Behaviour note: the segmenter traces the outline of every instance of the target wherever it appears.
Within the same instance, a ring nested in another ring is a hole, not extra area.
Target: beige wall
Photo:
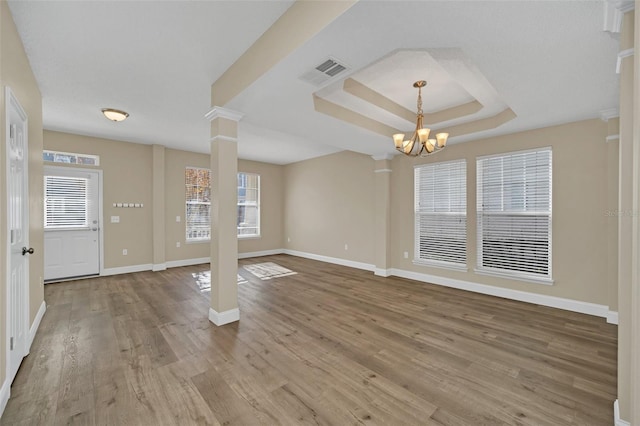
[[[606,211],[615,207],[606,205],[607,157],[605,139],[607,135],[607,124],[599,120],[591,120],[448,146],[445,151],[426,159],[396,156],[392,163],[392,193],[391,258],[395,268],[447,277],[500,287],[607,305],[608,301],[607,274],[607,244],[608,240]],[[473,272],[476,262],[476,157],[548,146],[552,147],[553,175],[553,209],[552,274],[555,284],[550,286],[481,275]],[[436,268],[413,265],[414,227],[412,218],[413,200],[413,165],[465,158],[467,162],[467,242],[468,272],[459,272]],[[410,259],[404,259],[402,255],[405,250],[410,253]]]
[[[96,168],[103,170],[103,208],[104,268],[112,268],[136,265],[151,264],[153,260],[152,169],[152,146],[50,131],[44,131],[44,149],[87,154],[95,154],[100,156],[100,166]],[[112,203],[144,203],[144,208],[115,208]],[[111,223],[110,216],[120,216],[120,223]],[[127,249],[128,255],[122,255],[122,249]]]
[[[0,94],[0,113],[2,149],[0,149],[0,270],[3,275],[6,270],[6,248],[7,244],[6,221],[6,191],[5,148],[6,142],[5,103],[5,87],[10,87],[28,116],[29,200],[30,219],[29,234],[30,244],[36,252],[30,256],[29,275],[30,324],[32,323],[43,301],[43,286],[41,282],[43,275],[43,235],[42,172],[42,105],[40,92],[6,2],[2,1],[0,7],[0,85],[2,90]],[[6,280],[4,274],[0,280],[0,323],[4,325],[0,327],[0,384],[4,382],[5,376],[6,339],[4,326],[6,318]]]
[[[260,238],[238,239],[238,250],[239,254],[278,249],[282,249],[284,246],[283,234],[284,230],[284,216],[283,212],[284,204],[284,167],[282,166],[246,160],[238,160],[238,172],[255,173],[260,175],[260,186],[261,234]]]
[[[165,225],[166,257],[167,261],[175,261],[210,257],[210,246],[209,242],[186,243],[185,215],[186,211],[185,204],[186,200],[185,191],[185,167],[210,168],[210,162],[209,155],[171,149],[167,149],[165,154],[165,182],[166,188],[165,203],[166,221]],[[181,221],[176,223],[176,216],[180,216]],[[180,242],[181,248],[176,247],[176,242]]]
[[[287,249],[370,264],[374,264],[374,211],[375,207],[374,192],[374,162],[370,156],[345,151],[326,156],[287,165],[284,169],[285,209],[284,245]],[[344,250],[347,243],[349,250]]]
[[[390,267],[405,270],[604,305],[609,305],[610,287],[617,284],[608,282],[608,264],[609,222],[618,220],[607,213],[617,211],[617,205],[608,205],[607,180],[610,162],[605,141],[608,132],[607,123],[596,119],[449,146],[445,151],[429,158],[397,156],[391,162],[391,183],[390,242],[387,248]],[[551,286],[482,275],[473,272],[476,260],[476,225],[475,220],[476,156],[552,146],[553,156],[553,276],[555,284]],[[285,248],[370,264],[374,264],[374,220],[375,192],[374,161],[371,157],[350,152],[343,152],[285,166]],[[468,241],[468,273],[429,267],[412,265],[414,246],[413,181],[413,165],[459,159],[467,159]],[[404,251],[409,252],[409,260],[403,257]],[[346,243],[350,250],[343,250]]]
[[[100,155],[100,165],[98,169],[103,169],[104,233],[105,268],[153,264],[153,211],[152,207],[153,161],[153,146],[50,131],[44,131],[44,149]],[[167,262],[210,257],[210,243],[187,243],[185,236],[185,170],[186,166],[210,168],[209,155],[172,149],[164,149],[164,222],[165,258]],[[283,248],[283,166],[239,160],[237,170],[261,174],[261,238],[239,241],[239,253],[278,249]],[[112,208],[114,202],[144,203],[144,208]],[[110,216],[120,216],[120,224],[110,224]],[[121,255],[124,248],[128,250],[128,256]],[[180,216],[180,222],[176,222],[176,216]]]

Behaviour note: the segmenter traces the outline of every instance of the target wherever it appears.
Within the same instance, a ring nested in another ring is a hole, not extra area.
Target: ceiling
[[[600,116],[600,112],[618,106],[618,76],[615,72],[619,41],[603,30],[604,8],[601,1],[385,1],[361,0],[223,106],[244,113],[239,129],[238,157],[281,165],[348,149],[374,156],[394,152],[391,136],[318,109],[317,97],[391,128],[408,131],[414,124],[346,90],[349,82],[371,90],[409,110],[415,111],[417,91],[411,85],[420,78],[430,82],[423,92],[425,114],[478,101],[479,110],[435,124],[447,129],[510,110],[509,119],[492,128],[480,127],[472,131],[452,133],[449,144]],[[203,115],[210,109],[210,87],[291,5],[293,1],[89,1],[9,1],[10,7],[43,96],[43,120],[47,129],[209,153],[209,124]],[[319,87],[299,78],[331,56],[349,68]],[[129,111],[130,118],[121,123],[109,122],[99,112],[105,106]]]

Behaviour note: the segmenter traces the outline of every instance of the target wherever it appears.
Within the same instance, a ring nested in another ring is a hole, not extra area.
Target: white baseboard
[[[515,290],[498,287],[466,281],[433,275],[397,269],[389,269],[391,275],[443,286],[515,300],[561,309],[600,317],[607,318],[609,311],[608,306],[562,298]]]
[[[614,426],[630,426],[630,422],[625,421],[620,418],[620,415],[619,402],[617,398],[614,402]]]
[[[0,389],[0,418],[1,418],[10,396],[10,384],[6,377]]]
[[[27,355],[30,351],[30,349],[42,319],[46,311],[46,304],[44,300],[40,306],[29,332],[29,334],[26,351]]]
[[[242,259],[249,258],[265,256],[281,254],[282,254],[286,251],[283,249],[271,249],[273,250],[268,250],[252,252],[238,253],[238,259]]]
[[[229,310],[219,313],[212,308],[209,308],[209,320],[217,326],[220,326],[237,321],[239,321],[240,315],[239,309],[237,308]]]
[[[375,267],[374,270],[374,275],[382,277],[388,277],[391,275],[388,269],[383,269]]]
[[[161,263],[159,264],[153,264],[152,267],[152,271],[156,272],[158,271],[162,271],[167,269],[167,263]]]
[[[328,263],[336,264],[349,267],[370,271],[372,272],[375,271],[375,265],[354,261],[338,258],[331,257],[309,253],[286,249],[282,252],[285,254],[316,260]]]
[[[609,310],[607,314],[607,323],[618,325],[618,312]]]
[[[167,268],[171,268],[178,267],[189,266],[210,263],[210,257],[203,257],[204,258],[181,259],[183,260],[167,261],[166,264]]]
[[[134,265],[122,267],[108,268],[103,269],[100,276],[108,276],[122,274],[138,272],[147,271],[152,270],[153,264],[142,264],[140,265]]]

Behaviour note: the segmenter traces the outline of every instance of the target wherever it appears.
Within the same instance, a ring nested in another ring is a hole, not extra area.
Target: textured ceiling
[[[313,94],[320,89],[298,78],[330,55],[350,65],[338,83],[351,76],[360,78],[404,107],[414,110],[416,92],[410,85],[418,78],[431,79],[425,98],[425,112],[479,97],[463,76],[470,71],[486,81],[498,100],[513,110],[518,117],[490,131],[452,138],[451,143],[595,117],[618,104],[618,77],[615,70],[619,41],[602,30],[604,18],[603,5],[600,1],[360,1],[224,106],[241,112],[239,157],[282,164],[346,149],[373,155],[393,152],[391,139],[314,111]],[[210,85],[291,5],[291,1],[111,2],[35,2],[11,1],[10,6],[42,93],[45,128],[144,143],[156,143],[179,149],[208,152],[209,126],[203,116],[210,106]],[[99,114],[102,106],[127,110],[132,116],[122,124],[110,123]],[[383,62],[400,49],[427,51],[438,64],[408,56]],[[381,61],[385,65],[367,77],[366,68]]]

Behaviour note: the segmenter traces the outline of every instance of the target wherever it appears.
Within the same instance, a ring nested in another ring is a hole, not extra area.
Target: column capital
[[[239,112],[218,106],[214,106],[205,114],[205,118],[210,121],[212,121],[218,118],[222,118],[238,122],[243,118],[243,114]]]
[[[395,154],[396,153],[387,153],[383,154],[377,155],[372,155],[371,158],[376,161],[385,160],[391,160],[394,158]]]

